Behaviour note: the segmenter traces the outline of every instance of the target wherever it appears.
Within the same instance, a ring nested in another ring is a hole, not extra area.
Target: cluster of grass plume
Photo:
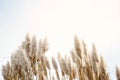
[[[50,61],[46,55],[45,55],[48,50],[48,44],[47,39],[41,40],[40,40],[37,45],[36,37],[34,35],[31,39],[29,36],[30,35],[26,35],[25,41],[23,41],[23,42],[16,52],[11,55],[11,60],[7,62],[7,64],[2,66],[2,73],[4,80],[110,80],[110,76],[109,73],[106,68],[106,65],[102,56],[98,56],[96,48],[94,44],[92,46],[92,53],[88,52],[86,45],[84,41],[79,41],[79,40],[75,35],[74,40],[74,47],[70,52],[70,56],[61,57],[60,53],[58,53],[58,56],[56,60],[53,56]],[[116,74],[117,80],[120,80],[120,69],[117,65],[116,70]]]

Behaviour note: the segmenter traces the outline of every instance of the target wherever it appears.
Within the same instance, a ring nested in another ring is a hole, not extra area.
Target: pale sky
[[[120,33],[119,29],[120,23],[120,1],[118,0],[18,0],[0,0],[0,37],[1,35],[0,44],[0,71],[1,71],[1,66],[9,59],[11,54],[15,51],[24,39],[24,38],[29,31],[30,35],[30,36],[35,35],[36,35],[37,39],[42,39],[47,36],[49,42],[51,55],[54,55],[51,53],[56,53],[59,51],[65,53],[69,52],[69,51],[73,46],[73,37],[76,35],[81,39],[85,40],[88,45],[92,43],[92,42],[95,43],[98,51],[98,53],[103,55],[107,64],[108,69],[110,73],[112,80],[115,80],[115,68],[116,64],[120,65],[119,60],[120,62]],[[0,74],[0,80],[2,79],[1,73]]]

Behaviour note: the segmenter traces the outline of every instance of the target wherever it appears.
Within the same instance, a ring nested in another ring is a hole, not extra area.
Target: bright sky
[[[1,72],[1,67],[10,57],[11,53],[13,53],[18,47],[24,39],[25,36],[29,31],[30,35],[36,35],[37,39],[41,39],[45,37],[47,37],[51,48],[51,52],[55,53],[58,51],[65,53],[65,52],[69,52],[69,51],[73,46],[73,37],[76,35],[80,38],[85,40],[88,45],[93,42],[95,43],[99,53],[103,55],[107,63],[108,68],[112,79],[115,79],[115,68],[116,64],[120,65],[119,60],[120,62],[120,33],[119,29],[120,23],[120,2],[117,0],[32,0],[10,0],[0,0],[0,37],[1,35],[0,44],[0,70]],[[1,80],[2,77],[0,73],[0,80]],[[54,48],[55,50],[52,49]]]

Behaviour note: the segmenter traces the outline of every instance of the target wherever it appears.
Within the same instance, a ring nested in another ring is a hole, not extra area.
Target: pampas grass
[[[34,35],[31,39],[28,33],[25,38],[25,42],[24,40],[21,45],[16,52],[11,55],[11,60],[7,62],[7,64],[2,66],[2,73],[4,80],[110,80],[110,76],[109,73],[106,68],[106,64],[102,56],[98,55],[97,52],[96,48],[94,44],[92,46],[92,50],[91,54],[87,49],[87,46],[85,42],[82,40],[80,42],[77,36],[74,37],[74,48],[70,50],[70,55],[65,55],[63,58],[59,52],[56,59],[53,57],[50,59],[45,55],[49,48],[48,46],[48,42],[46,38],[44,40],[40,40],[38,44]],[[116,74],[117,80],[120,80],[120,69],[117,65],[116,70]]]

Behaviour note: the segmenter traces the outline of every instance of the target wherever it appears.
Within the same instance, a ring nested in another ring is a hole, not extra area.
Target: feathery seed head
[[[99,62],[99,61],[96,49],[95,45],[93,43],[92,50],[92,57],[93,61],[98,62]]]
[[[54,69],[57,70],[58,70],[58,68],[56,60],[55,61],[54,57],[52,57],[52,64]]]
[[[45,63],[48,69],[51,69],[50,63],[47,57],[45,57]]]
[[[116,74],[117,80],[120,80],[120,69],[117,65],[116,67]]]
[[[2,73],[3,77],[5,80],[9,80],[12,79],[11,68],[10,64],[11,63],[7,62],[6,66],[2,66]]]
[[[80,58],[82,59],[82,47],[79,40],[77,36],[75,36],[74,40],[74,44],[76,53],[79,57]]]

